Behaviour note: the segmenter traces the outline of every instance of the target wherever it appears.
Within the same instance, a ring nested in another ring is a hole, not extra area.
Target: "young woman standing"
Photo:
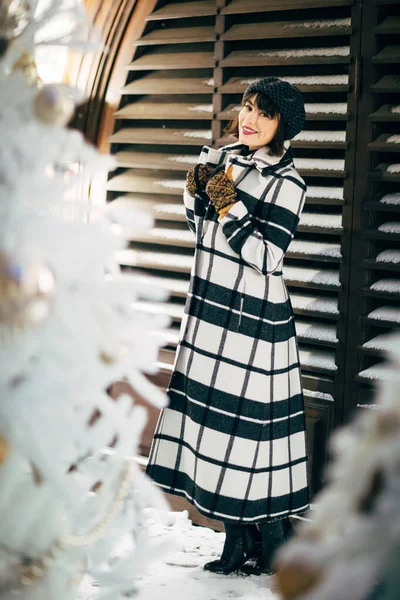
[[[238,136],[239,142],[217,150],[204,146],[197,166],[189,171],[184,196],[188,223],[196,237],[196,248],[188,296],[174,368],[169,388],[170,406],[161,412],[146,472],[167,492],[186,497],[203,515],[224,521],[226,540],[221,558],[205,565],[206,570],[227,574],[239,570],[255,574],[271,572],[273,553],[289,536],[290,527],[289,516],[308,510],[307,460],[305,440],[305,421],[298,352],[292,309],[282,274],[283,258],[296,230],[306,194],[306,186],[294,167],[289,142],[303,128],[305,117],[302,95],[295,87],[271,76],[251,84],[245,92],[239,116],[228,131]]]

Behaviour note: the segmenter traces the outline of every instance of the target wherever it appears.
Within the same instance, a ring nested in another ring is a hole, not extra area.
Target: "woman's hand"
[[[186,181],[186,187],[190,195],[194,197],[196,193],[201,194],[205,192],[207,182],[214,173],[216,168],[206,165],[202,164],[198,164],[192,168],[187,172]]]
[[[237,200],[237,196],[234,184],[232,180],[232,167],[229,167],[226,173],[222,170],[219,171],[212,176],[208,181],[206,185],[206,192],[211,201],[214,205],[215,209],[221,218],[221,212],[224,208],[224,215]]]

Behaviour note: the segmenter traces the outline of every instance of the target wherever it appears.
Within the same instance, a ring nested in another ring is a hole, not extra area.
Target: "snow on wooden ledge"
[[[331,352],[320,350],[308,350],[300,349],[299,353],[300,355],[300,361],[302,366],[311,368],[314,367],[326,369],[333,372],[337,370],[337,366],[335,363],[335,356],[333,352]]]
[[[376,262],[400,263],[400,250],[391,249],[387,249],[379,253],[376,257]]]
[[[333,396],[331,394],[318,391],[310,390],[303,388],[303,392],[305,396],[316,398],[322,400],[333,402],[334,400]]]
[[[383,380],[398,381],[398,371],[394,369],[389,368],[386,366],[378,364],[368,368],[360,372],[358,376],[363,379],[368,380]]]
[[[257,53],[257,56],[274,58],[275,57],[281,57],[285,58],[296,57],[313,57],[336,56],[350,56],[350,46],[342,46],[340,47],[330,47],[308,48],[292,49],[269,51],[261,51]]]
[[[380,200],[380,202],[384,204],[399,205],[400,203],[400,193],[397,192],[393,193],[385,194]]]
[[[321,312],[322,314],[339,315],[338,302],[336,298],[330,298],[316,297],[300,294],[291,294],[290,297],[293,308],[299,310],[308,310],[316,312]]]
[[[398,347],[398,339],[391,334],[393,333],[383,333],[385,334],[380,334],[369,340],[363,344],[363,348],[387,351],[394,350]]]
[[[306,130],[301,132],[294,137],[294,141],[311,142],[346,142],[346,131],[316,131]]]
[[[378,231],[379,231],[387,233],[400,233],[400,222],[385,222],[378,227]]]
[[[319,114],[317,113],[324,114],[346,114],[348,109],[347,103],[309,103],[305,105],[305,109],[306,113],[311,114]]]
[[[374,319],[384,321],[396,322],[400,323],[400,308],[392,306],[384,306],[377,308],[368,314],[368,317]]]
[[[304,241],[295,239],[291,243],[289,247],[289,251],[293,253],[299,253],[307,255],[317,255],[319,256],[336,258],[340,259],[341,255],[340,245],[328,242],[324,243]]]
[[[375,291],[387,292],[392,293],[400,293],[400,279],[380,279],[372,284],[370,287],[370,290]]]
[[[395,174],[400,173],[400,163],[396,163],[398,164],[392,164],[388,165],[386,170],[388,173]]]

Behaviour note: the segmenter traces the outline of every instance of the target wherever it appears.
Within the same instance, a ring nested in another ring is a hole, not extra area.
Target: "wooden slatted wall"
[[[378,51],[372,60],[379,78],[371,86],[377,99],[382,90],[392,89],[396,50],[392,48],[398,8],[395,3],[376,0],[376,13],[389,17],[371,26],[362,0],[187,0],[183,2],[159,1],[149,16],[142,36],[137,42],[132,62],[127,67],[127,77],[111,142],[119,167],[108,182],[109,201],[150,212],[157,219],[151,233],[131,235],[131,247],[118,255],[128,275],[131,269],[153,279],[170,292],[170,299],[164,303],[142,304],[136,308],[170,315],[171,323],[159,361],[160,373],[155,379],[161,387],[167,384],[175,351],[192,262],[194,239],[185,222],[182,195],[186,170],[195,163],[202,144],[218,146],[233,141],[224,135],[224,127],[237,112],[242,93],[252,79],[270,75],[286,78],[304,93],[307,116],[306,128],[293,142],[296,166],[308,184],[308,197],[297,235],[288,251],[284,272],[295,310],[306,402],[312,488],[315,492],[322,485],[322,470],[326,456],[326,439],[334,424],[341,424],[349,405],[363,402],[349,398],[361,371],[369,365],[370,352],[357,350],[365,333],[380,334],[367,310],[377,308],[376,292],[367,291],[359,273],[373,273],[372,279],[394,277],[393,271],[382,274],[369,262],[371,242],[379,250],[398,240],[400,234],[382,232],[372,226],[361,240],[354,236],[354,222],[360,227],[367,217],[355,206],[360,194],[370,194],[364,210],[379,225],[394,218],[376,194],[393,191],[400,174],[389,174],[385,166],[391,159],[388,152],[397,148],[386,141],[393,121],[398,122],[400,115],[376,100],[370,128],[374,135],[367,143],[368,126],[358,135],[357,125],[368,101],[360,109],[362,62],[361,25],[368,26],[376,41]],[[356,184],[363,155],[376,157],[367,185]],[[364,302],[362,315],[354,289],[372,299]]]
[[[400,47],[399,43],[400,27],[400,2],[396,0],[373,0],[363,14],[362,31],[362,67],[361,71],[362,87],[359,103],[359,124],[356,148],[357,162],[357,174],[354,193],[354,212],[351,277],[352,289],[349,305],[350,322],[347,355],[349,360],[345,398],[346,416],[350,416],[356,408],[367,408],[374,400],[374,391],[379,381],[388,375],[382,370],[382,361],[385,351],[390,349],[390,333],[400,328],[400,79]]]

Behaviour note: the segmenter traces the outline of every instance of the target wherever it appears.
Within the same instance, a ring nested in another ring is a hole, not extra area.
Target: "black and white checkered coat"
[[[186,497],[202,514],[229,522],[259,522],[276,520],[308,509],[307,460],[305,445],[305,422],[299,363],[292,309],[282,274],[282,260],[296,230],[306,194],[306,186],[294,168],[288,141],[284,157],[270,157],[266,147],[244,157],[242,144],[233,144],[218,151],[204,146],[198,161],[205,164],[231,166],[238,201],[220,221],[212,204],[197,196],[194,200],[185,190],[184,198],[189,226],[196,234],[196,252],[177,354],[169,389],[170,405],[160,415],[149,459],[148,474],[168,492]]]

